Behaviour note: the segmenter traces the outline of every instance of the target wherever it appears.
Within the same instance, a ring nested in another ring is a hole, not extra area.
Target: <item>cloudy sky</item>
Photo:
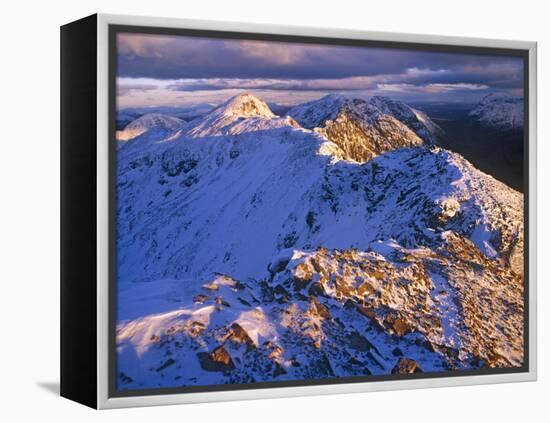
[[[521,58],[485,56],[389,49],[205,38],[194,37],[119,33],[117,39],[118,62],[117,83],[117,108],[152,106],[184,106],[202,103],[219,103],[241,92],[252,92],[267,101],[290,105],[318,98],[329,93],[337,93],[367,98],[373,95],[385,95],[405,101],[462,101],[473,102],[490,92],[497,91],[522,96],[523,70]]]

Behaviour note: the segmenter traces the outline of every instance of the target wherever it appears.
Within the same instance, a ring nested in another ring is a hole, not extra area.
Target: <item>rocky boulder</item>
[[[224,372],[234,370],[235,366],[231,357],[231,356],[223,346],[219,346],[213,350],[212,353],[201,352],[197,354],[202,369],[207,371],[218,372]]]
[[[416,361],[410,358],[402,357],[398,361],[390,373],[395,374],[404,374],[421,373],[422,371]]]

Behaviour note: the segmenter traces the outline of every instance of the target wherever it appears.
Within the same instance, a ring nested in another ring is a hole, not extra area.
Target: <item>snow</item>
[[[192,122],[187,132],[188,136],[201,137],[216,135],[236,134],[274,127],[272,119],[276,117],[271,111],[266,103],[251,94],[244,93],[230,99],[205,116]],[[290,119],[276,119],[276,125],[281,126],[291,125]]]
[[[316,100],[299,105],[289,110],[288,115],[292,117],[305,128],[311,129],[322,126],[323,123],[328,120],[334,120],[339,112],[342,106],[349,103],[349,99],[343,96],[331,94]]]
[[[456,247],[487,268],[475,277],[485,282],[484,289],[496,290],[498,276],[515,283],[522,261],[508,259],[510,251],[523,249],[523,196],[473,166],[460,155],[425,143],[404,147],[390,140],[390,149],[365,162],[350,161],[339,146],[308,126],[332,115],[333,106],[349,100],[334,96],[324,98],[317,114],[311,103],[294,112],[294,119],[274,115],[264,101],[247,94],[234,97],[206,115],[177,128],[151,127],[119,150],[117,160],[117,345],[119,370],[132,380],[121,385],[128,388],[297,379],[360,374],[388,374],[397,361],[392,352],[397,346],[426,371],[445,370],[446,354],[421,346],[427,341],[463,351],[457,366],[475,366],[469,346],[472,342],[456,302],[465,299],[464,275],[472,271],[470,262],[457,257]],[[317,299],[345,328],[325,319],[308,293],[292,288],[294,279],[321,281],[324,273],[333,274],[355,291],[360,284],[348,272],[359,272],[380,295],[376,318],[368,319],[343,304],[357,300],[332,279],[323,282],[326,296]],[[203,370],[197,358],[199,352],[209,352],[223,344],[235,362],[236,370],[227,373]],[[387,308],[415,327],[415,331],[396,338],[392,328],[380,331]],[[398,121],[370,104],[351,102],[371,124],[383,114],[391,122]],[[255,349],[226,339],[234,322],[241,326],[255,345]],[[426,315],[416,316],[417,296],[425,299]],[[440,317],[441,328],[422,322],[431,313]],[[498,344],[507,347],[512,362],[518,362],[517,352],[503,340]],[[382,99],[375,100],[379,106],[408,110]],[[454,263],[446,274],[441,264],[446,259]],[[364,274],[359,261],[374,267]],[[346,346],[350,336],[355,340],[354,348]],[[393,277],[382,284],[380,274]],[[467,297],[475,305],[478,297]],[[310,264],[316,261],[323,271]],[[506,268],[497,267],[509,260]]]
[[[437,144],[437,139],[443,132],[441,128],[436,124],[423,112],[415,109],[400,101],[394,100],[388,97],[376,96],[370,99],[369,103],[375,107],[383,113],[393,116],[401,122],[409,127],[421,138],[427,143],[433,145]]]
[[[134,120],[130,123],[122,130],[117,132],[117,140],[122,141],[129,141],[146,132],[154,128],[159,128],[169,132],[179,129],[186,122],[176,117],[157,113],[148,113]]]
[[[389,134],[395,134],[409,131],[415,134],[424,142],[432,145],[437,143],[437,138],[444,132],[424,112],[414,109],[402,102],[391,99],[387,97],[376,96],[367,101],[362,99],[330,94],[320,99],[299,105],[289,110],[288,115],[293,117],[299,124],[308,129],[325,128],[338,119],[342,119],[342,115],[352,116],[362,124],[367,126],[371,130],[381,131],[377,126],[382,122],[389,127],[381,134],[387,138]],[[411,135],[407,135],[408,139],[411,139]]]
[[[486,96],[472,109],[469,116],[485,126],[501,130],[515,130],[522,129],[524,122],[524,110],[523,99],[518,97],[513,97],[502,94],[497,94],[493,93]]]

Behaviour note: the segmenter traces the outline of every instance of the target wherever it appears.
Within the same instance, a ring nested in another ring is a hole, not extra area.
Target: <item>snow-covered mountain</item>
[[[331,94],[314,101],[299,105],[289,110],[288,114],[297,120],[303,127],[311,129],[324,126],[327,120],[335,120],[340,113],[344,110],[352,110],[357,113],[371,115],[376,111],[380,114],[392,117],[406,126],[425,142],[429,144],[437,144],[437,138],[442,132],[441,128],[430,119],[425,113],[415,109],[400,101],[393,100],[388,97],[376,96],[367,101],[360,99]]]
[[[128,144],[117,156],[117,323],[118,379],[119,389],[300,379],[521,365],[523,320],[523,195],[476,169],[460,155],[426,144],[401,122],[370,104],[353,102],[335,107],[302,107],[311,111],[293,114],[297,121],[316,130],[301,127],[293,119],[276,117],[263,101],[251,95],[240,95],[168,136],[151,131],[142,135],[144,142]],[[331,128],[346,129],[344,117],[365,132],[367,128],[376,128],[388,147],[363,162],[351,160],[339,138],[331,142]],[[416,141],[406,145],[395,141],[405,135]],[[323,104],[340,102],[337,98],[324,98]],[[402,130],[397,139],[391,130]]]
[[[310,129],[317,127],[322,127],[327,120],[334,120],[340,112],[343,106],[349,105],[354,102],[345,96],[330,94],[319,99],[301,104],[294,107],[288,111],[288,115],[294,118],[299,124],[305,128]],[[360,104],[364,102],[359,99]]]
[[[165,132],[170,132],[179,129],[184,125],[185,121],[176,117],[157,113],[148,113],[134,120],[126,126],[123,130],[117,131],[116,137],[118,141],[129,141],[146,132],[152,129],[159,129]]]
[[[129,107],[122,109],[117,112],[117,125],[123,125],[118,128],[123,129],[129,123],[138,118],[144,115],[154,113],[172,116],[186,121],[190,121],[207,113],[214,109],[216,105],[209,103],[198,103],[193,105],[183,106],[159,106],[137,107]]]
[[[385,152],[397,148],[416,146],[426,143],[434,144],[437,136],[441,130],[424,114],[411,108],[403,103],[394,101],[384,97],[375,97],[368,101],[349,98],[337,95],[328,95],[318,100],[299,105],[291,109],[288,113],[299,123],[306,128],[315,130],[334,142],[343,150],[347,157],[356,161],[364,162]]]
[[[291,117],[279,118],[273,113],[265,102],[250,94],[245,93],[235,96],[224,103],[208,114],[191,122],[188,128],[186,128],[186,135],[194,137],[203,137],[217,135],[233,135],[265,129],[274,129],[275,127],[294,126],[299,126]]]
[[[427,143],[433,145],[437,144],[437,139],[443,132],[441,128],[436,124],[422,111],[415,109],[400,101],[394,100],[388,97],[376,96],[370,99],[369,104],[375,107],[383,113],[392,116],[407,126],[412,130]]]
[[[499,94],[493,93],[486,96],[476,105],[469,115],[473,119],[485,126],[501,130],[519,130],[523,129],[524,121],[524,106],[522,98],[508,96],[503,94]]]

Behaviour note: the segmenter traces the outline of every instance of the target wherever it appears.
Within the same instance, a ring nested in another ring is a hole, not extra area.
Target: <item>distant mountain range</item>
[[[117,112],[116,123],[117,130],[122,130],[130,123],[136,119],[146,114],[161,114],[179,118],[180,119],[188,121],[205,114],[217,106],[207,103],[200,103],[189,106],[165,106],[143,107],[137,107],[125,108]]]
[[[423,112],[390,98],[376,97],[368,101],[331,95],[290,109],[284,117],[277,116],[264,101],[250,94],[242,94],[188,122],[168,116],[149,116],[123,129],[117,160],[117,384],[122,389],[325,378],[330,377],[519,366],[523,363],[523,195],[473,166],[459,154],[437,146],[444,131]]]
[[[438,144],[443,147],[459,153],[481,170],[490,174],[518,191],[523,192],[524,188],[524,141],[523,118],[523,104],[521,99],[498,94],[487,96],[477,104],[458,104],[432,103],[416,105],[425,111],[445,131],[438,139]]]
[[[469,116],[478,122],[482,125],[502,130],[522,130],[524,125],[524,108],[523,99],[499,94],[489,94],[482,99],[470,113]]]

